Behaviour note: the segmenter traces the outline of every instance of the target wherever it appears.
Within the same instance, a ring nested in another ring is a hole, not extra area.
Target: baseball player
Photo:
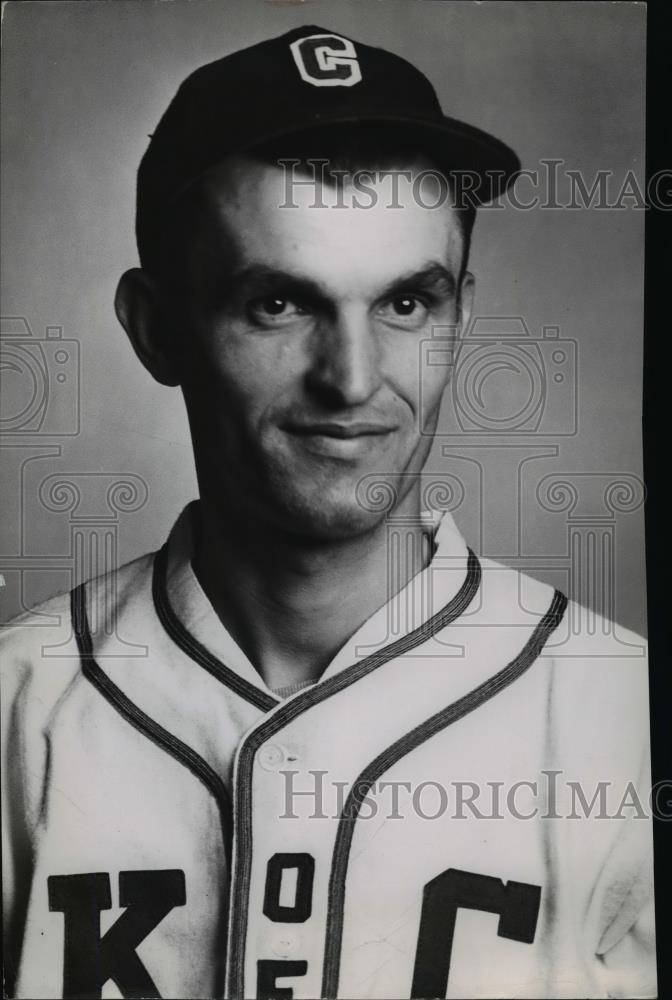
[[[121,277],[116,310],[141,360],[157,380],[182,388],[192,431],[200,497],[181,514],[163,548],[55,598],[6,629],[3,652],[5,979],[8,995],[24,997],[383,998],[406,997],[652,997],[656,995],[650,849],[647,676],[643,639],[621,630],[616,650],[610,623],[587,615],[556,590],[471,552],[448,515],[433,510],[422,476],[449,370],[422,360],[426,338],[458,333],[469,320],[474,281],[466,266],[475,206],[505,191],[520,163],[498,139],[444,115],[428,80],[403,58],[309,25],[201,67],[183,83],[151,138],[138,177],[137,233],[142,266]]]

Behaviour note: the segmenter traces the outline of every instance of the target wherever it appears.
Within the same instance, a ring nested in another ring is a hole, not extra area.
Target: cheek
[[[201,401],[205,406],[207,397],[210,405],[214,405],[219,413],[234,414],[253,423],[268,409],[292,396],[302,376],[303,357],[296,345],[283,341],[279,338],[238,335],[231,331],[198,339],[200,347],[191,364],[192,395],[203,397]]]
[[[424,429],[437,415],[445,389],[450,379],[451,369],[446,362],[447,352],[441,347],[437,347],[429,334],[424,340],[417,339],[404,351],[391,352],[385,360],[388,381],[398,396],[403,399],[413,414],[416,426]]]
[[[447,383],[445,369],[436,367],[434,368],[424,369],[423,375],[421,399],[418,414],[418,422],[425,435],[433,435],[437,427],[442,401]]]

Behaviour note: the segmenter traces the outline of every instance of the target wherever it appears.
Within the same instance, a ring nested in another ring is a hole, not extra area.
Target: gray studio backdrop
[[[615,200],[628,176],[644,177],[644,6],[624,3],[441,3],[422,0],[311,0],[301,3],[224,0],[10,3],[4,8],[3,361],[3,515],[1,529],[3,618],[70,585],[73,577],[158,547],[183,504],[195,495],[195,477],[180,392],[155,385],[137,362],[114,316],[112,301],[119,273],[137,262],[133,233],[135,171],[150,133],[184,75],[198,65],[300,24],[315,24],[398,52],[419,66],[435,84],[445,112],[491,131],[517,149],[525,167],[542,173],[517,185],[521,202],[550,200],[542,161],[559,160],[557,203],[570,200],[566,170],[579,171],[589,188],[600,170],[609,171],[609,198]],[[507,208],[483,211],[476,226],[471,267],[477,278],[476,322],[462,356],[429,465],[427,501],[449,507],[473,548],[525,568],[640,632],[646,632],[640,439],[644,212],[629,198],[619,208]]]

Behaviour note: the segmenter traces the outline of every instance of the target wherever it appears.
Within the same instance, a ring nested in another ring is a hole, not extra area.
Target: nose
[[[380,350],[376,334],[366,313],[355,308],[342,310],[332,321],[322,323],[316,333],[315,350],[307,378],[309,389],[321,402],[334,408],[354,407],[367,402],[376,392],[382,381]]]

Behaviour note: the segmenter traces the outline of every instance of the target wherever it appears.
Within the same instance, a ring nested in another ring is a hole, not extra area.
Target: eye
[[[419,304],[417,300],[410,296],[400,296],[393,300],[391,304],[396,313],[401,316],[408,316],[413,314]]]
[[[294,322],[297,318],[305,315],[305,310],[296,302],[288,298],[278,295],[268,295],[251,301],[248,305],[248,312],[252,320],[260,326],[275,327]]]
[[[429,310],[426,304],[417,296],[410,294],[399,294],[380,307],[378,313],[385,322],[392,325],[410,329],[420,328],[425,323]]]

